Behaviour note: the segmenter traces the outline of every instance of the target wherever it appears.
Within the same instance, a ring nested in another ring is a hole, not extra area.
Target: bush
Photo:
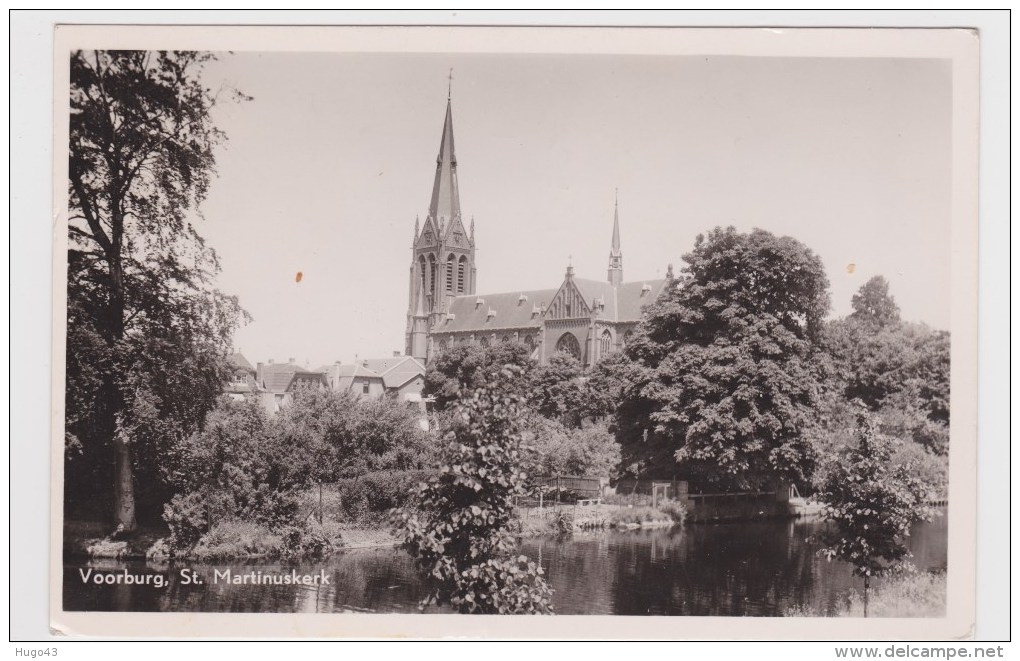
[[[190,555],[196,559],[209,560],[231,559],[252,556],[275,556],[283,551],[283,542],[280,536],[275,534],[265,526],[252,522],[233,520],[228,520],[216,524],[205,534],[195,546]]]
[[[655,521],[662,521],[668,519],[668,515],[652,507],[633,507],[614,511],[610,520],[612,524],[638,524]]]
[[[381,515],[394,508],[401,507],[408,503],[420,484],[429,480],[435,473],[431,471],[412,470],[410,471],[382,471],[366,474],[360,477],[340,481],[335,485],[337,497],[337,515],[340,520],[355,522],[381,518]]]
[[[679,501],[668,500],[657,503],[657,509],[661,512],[666,515],[676,523],[683,524],[686,520],[688,514],[687,507]]]
[[[298,555],[314,557],[323,557],[343,548],[344,544],[339,524],[327,521],[321,524],[312,519],[301,526],[287,526],[281,532],[283,544],[283,550],[290,555]]]
[[[567,510],[557,510],[552,520],[551,525],[555,532],[561,534],[573,532],[574,528],[574,523],[573,514]]]
[[[199,493],[190,493],[182,495],[176,495],[164,508],[164,519],[168,526],[170,531],[168,542],[171,553],[181,552],[189,550],[196,545],[202,536],[208,529],[208,521],[205,500]]]

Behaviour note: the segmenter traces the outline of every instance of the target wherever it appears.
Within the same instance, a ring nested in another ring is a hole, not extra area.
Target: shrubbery
[[[649,507],[632,507],[614,511],[610,518],[610,522],[615,525],[624,524],[637,524],[661,521],[671,518],[666,514],[655,508]]]
[[[164,519],[170,530],[168,544],[172,554],[206,553],[211,539],[220,524],[242,522],[263,528],[283,540],[278,549],[285,553],[327,553],[339,547],[339,535],[317,520],[309,523],[308,492],[319,482],[341,478],[333,514],[359,521],[402,504],[427,474],[421,470],[434,456],[429,437],[418,424],[419,414],[405,403],[391,400],[356,401],[346,394],[303,389],[295,394],[293,403],[272,419],[256,399],[234,402],[226,399],[208,416],[204,429],[182,442],[172,460],[178,468],[173,472],[177,493],[164,508]],[[241,541],[220,553],[247,547]]]
[[[343,520],[355,522],[376,518],[394,508],[405,506],[415,493],[419,484],[435,475],[436,471],[412,470],[410,471],[379,471],[366,474],[356,478],[341,480],[335,485],[337,497],[337,515]]]

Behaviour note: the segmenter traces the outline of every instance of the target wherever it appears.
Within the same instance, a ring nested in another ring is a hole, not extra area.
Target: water
[[[861,580],[852,578],[849,566],[819,558],[806,538],[818,530],[820,522],[768,522],[689,525],[683,528],[573,535],[562,538],[547,537],[524,540],[522,552],[541,563],[554,590],[554,603],[558,614],[780,616],[790,606],[808,607],[821,614],[833,611],[852,587],[861,590]],[[408,556],[397,549],[354,550],[317,562],[260,562],[221,564],[154,564],[143,561],[65,560],[63,592],[65,610],[211,612],[414,612],[426,589]],[[917,524],[910,539],[913,561],[921,570],[946,568],[947,527],[945,514],[931,523]],[[212,581],[216,570],[237,572],[291,573],[328,576],[329,585],[239,585]],[[169,583],[164,586],[83,583],[79,572],[91,568],[98,573],[165,576]],[[187,584],[180,574],[186,568],[203,578],[203,584]]]

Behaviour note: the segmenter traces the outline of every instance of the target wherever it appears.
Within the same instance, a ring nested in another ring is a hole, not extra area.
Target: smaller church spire
[[[414,238],[416,242],[417,240],[419,235],[420,229],[419,217],[417,214],[416,217],[414,231]]]
[[[614,217],[611,247],[611,251],[609,257],[608,280],[614,287],[622,283],[623,279],[622,264],[622,255],[620,237],[618,202],[618,189],[616,189],[614,204]]]

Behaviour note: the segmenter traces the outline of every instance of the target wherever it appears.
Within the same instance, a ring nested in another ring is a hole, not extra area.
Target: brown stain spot
[[[295,276],[295,281],[296,283],[300,283],[302,281],[303,277],[303,273],[300,271],[298,271]]]
[[[849,263],[846,268],[848,274],[853,274],[857,265],[854,263]]]

